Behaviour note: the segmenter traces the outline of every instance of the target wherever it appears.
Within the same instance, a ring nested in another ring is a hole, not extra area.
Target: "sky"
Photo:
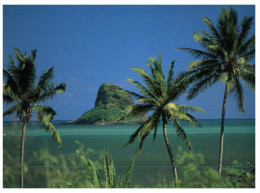
[[[180,47],[201,48],[192,38],[193,33],[208,30],[201,17],[207,17],[215,24],[222,7],[228,8],[231,6],[211,5],[155,5],[151,6],[145,5],[123,5],[119,6],[105,5],[55,5],[3,5],[3,63],[5,67],[8,63],[10,54],[14,56],[13,48],[19,48],[21,52],[37,49],[36,65],[38,74],[54,66],[55,77],[53,82],[57,84],[64,82],[68,85],[65,94],[58,94],[44,104],[53,107],[57,114],[53,120],[73,120],[78,118],[84,113],[94,107],[98,89],[104,83],[110,83],[115,84],[126,90],[137,91],[126,79],[131,78],[141,81],[137,74],[130,69],[133,67],[140,67],[148,71],[146,64],[148,58],[157,56],[161,53],[164,72],[168,72],[171,61],[175,60],[175,72],[185,71],[189,63],[196,60],[190,55],[176,48]],[[204,109],[207,114],[195,113],[195,117],[199,119],[220,119],[224,89],[223,83],[218,83],[188,102],[186,93],[175,103],[196,106]],[[241,114],[238,110],[232,95],[228,96],[227,102],[226,119],[255,119],[255,93],[244,85],[244,99],[245,113]],[[231,5],[238,13],[240,21],[243,16],[255,16],[255,5],[243,5],[237,6]],[[13,115],[3,118],[9,121],[17,119]],[[4,112],[10,105],[3,104]],[[250,33],[255,33],[254,25]]]

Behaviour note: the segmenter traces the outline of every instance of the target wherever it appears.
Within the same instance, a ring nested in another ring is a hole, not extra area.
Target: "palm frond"
[[[66,84],[64,83],[59,84],[61,85],[56,86],[53,84],[50,85],[46,88],[47,89],[43,91],[39,97],[37,97],[37,102],[44,102],[48,99],[53,97],[54,96],[58,93],[62,93],[65,92],[66,88]]]
[[[155,141],[157,134],[157,132],[158,126],[160,122],[161,114],[157,112],[154,114],[154,121],[155,123],[153,127],[154,127],[153,142]]]
[[[151,118],[149,117],[147,121],[139,126],[139,128],[130,136],[128,142],[123,146],[125,146],[134,142],[134,141],[143,127],[144,127],[145,123],[149,121]]]
[[[245,42],[243,44],[239,45],[239,49],[238,47],[236,54],[240,56],[247,56],[247,60],[249,60],[254,56],[255,50],[255,35],[253,34],[249,39],[245,40]]]
[[[209,39],[201,34],[197,32],[196,31],[193,35],[193,39],[197,42],[199,42],[202,47],[207,51],[207,53],[214,55],[217,55],[218,53],[218,57],[223,58],[223,53],[222,53],[224,49],[223,48],[219,43],[215,41],[215,37],[214,39],[210,34],[205,35],[210,37],[210,39]]]
[[[244,16],[242,20],[241,21],[241,31],[238,38],[238,45],[244,44],[243,43],[249,33],[249,31],[251,28],[253,21],[253,17],[250,17]]]
[[[192,151],[192,147],[188,138],[184,130],[180,124],[178,120],[174,119],[172,122],[174,127],[176,128],[176,132],[178,136],[182,138],[183,142],[184,140],[185,142],[188,147],[190,151]]]
[[[54,67],[52,67],[47,71],[43,72],[40,77],[38,82],[37,87],[42,89],[44,90],[48,89],[48,87],[50,83],[51,79],[52,80],[54,76],[54,70],[53,72]]]
[[[15,112],[19,112],[18,115],[22,112],[22,109],[21,104],[17,103],[19,104],[14,105],[9,108],[3,113],[3,117],[5,117],[7,115],[13,114]]]
[[[212,60],[216,60],[217,58],[217,56],[213,54],[208,53],[197,49],[185,48],[179,48],[177,49],[183,50],[189,53],[196,58],[203,58],[205,60],[211,59]]]
[[[7,103],[11,103],[15,101],[19,101],[17,100],[19,99],[17,95],[15,95],[11,88],[10,86],[9,88],[9,85],[4,83],[3,86],[3,101]]]
[[[202,109],[198,107],[189,106],[187,105],[183,105],[175,104],[179,109],[179,110],[187,112],[186,111],[198,112],[196,111],[199,111],[204,113],[206,112]]]
[[[55,92],[60,94],[65,92],[66,88],[66,84],[64,83],[60,83],[62,84],[57,85],[54,90],[55,90]]]
[[[218,74],[213,74],[213,75],[206,77],[205,78],[201,80],[196,83],[194,83],[192,87],[188,92],[188,94],[187,99],[189,100],[197,96],[199,92],[203,92],[204,91],[210,86],[216,83],[219,79],[220,75]],[[196,78],[197,78],[196,74],[195,77]]]
[[[19,93],[19,88],[17,84],[15,79],[14,78],[10,73],[9,71],[4,68],[3,69],[3,77],[6,82],[5,85],[4,89],[6,88],[10,88],[9,90],[16,95],[20,94]]]
[[[236,99],[238,110],[243,113],[244,111],[244,106],[243,102],[244,98],[244,93],[243,88],[238,78],[239,77],[235,77],[235,84],[234,88],[230,91],[231,95],[232,93],[235,99]]]
[[[243,68],[251,72],[255,73],[255,65],[253,64],[245,64],[244,63]]]
[[[148,98],[142,98],[136,101],[139,103],[145,104],[146,105],[159,106],[159,105],[158,101],[153,98],[150,98],[146,97]]]
[[[146,96],[153,98],[157,99],[156,98],[156,97],[152,91],[147,88],[137,81],[134,80],[130,78],[129,78],[126,80],[136,86],[143,95]]]
[[[47,106],[39,106],[37,105],[33,107],[34,112],[36,112],[37,116],[37,120],[42,123],[42,126],[45,131],[49,133],[54,142],[58,143],[58,147],[61,147],[62,143],[62,141],[58,131],[57,130],[51,122],[51,121],[56,113],[51,107]]]
[[[189,76],[188,78],[187,73],[183,72],[179,72],[174,79],[171,87],[169,88],[168,89],[168,94],[167,92],[168,97],[167,98],[166,103],[174,100],[178,100],[179,97],[183,94],[184,94],[190,83]]]
[[[168,88],[170,88],[172,84],[173,80],[174,70],[173,72],[175,60],[174,59],[171,63],[170,70],[169,70],[166,82]]]
[[[145,98],[145,96],[138,94],[137,93],[126,90],[120,90],[116,92],[121,93],[122,93],[130,95],[132,97],[136,98],[137,99],[141,99]]]
[[[145,82],[148,87],[152,87],[150,86],[153,85],[154,82],[153,81],[151,77],[141,68],[133,67],[132,70],[138,73],[140,77],[142,77],[143,78]]]
[[[161,117],[160,113],[156,111],[143,125],[142,129],[139,132],[139,143],[138,148],[136,152],[138,154],[140,154],[143,144],[143,143],[145,139],[150,133],[152,130],[153,129],[157,130],[158,125],[160,121],[160,117]],[[156,132],[155,131],[153,140],[155,140],[156,134]]]
[[[51,137],[54,142],[58,143],[58,147],[61,147],[62,143],[61,137],[60,136],[57,130],[50,121],[50,120],[52,116],[52,115],[49,114],[49,115],[44,116],[41,122],[43,125],[43,127],[46,131],[47,133],[48,131]]]
[[[229,53],[230,53],[234,50],[236,45],[237,45],[237,39],[239,31],[239,29],[237,23],[237,15],[236,11],[231,8],[228,10],[224,8],[222,8],[221,11],[221,13],[217,21],[217,28],[220,34],[225,45],[225,50]]]
[[[139,145],[137,150],[136,153],[139,154],[142,148],[142,147],[144,140],[148,135],[151,131],[153,129],[157,130],[158,125],[160,120],[160,114],[156,112],[153,115],[147,119],[143,124],[141,124],[139,128],[131,135],[127,144],[125,144],[125,146],[129,144],[134,142],[139,133]],[[154,137],[155,140],[156,135],[156,131]]]
[[[30,92],[34,87],[35,82],[36,78],[36,71],[34,61],[33,61],[25,55],[21,55],[20,51],[17,49],[15,49],[15,52],[17,57],[18,63],[17,67],[14,68],[14,66],[9,66],[8,71],[15,77],[18,87],[23,93]]]
[[[50,122],[56,114],[56,112],[51,107],[47,106],[45,106],[35,105],[33,108],[34,112],[38,113],[37,114],[37,120],[40,121],[41,121],[43,116],[48,115],[50,115]]]
[[[201,127],[201,125],[197,120],[195,117],[188,113],[186,113],[186,116],[189,117],[190,121],[188,121],[193,123],[191,124],[193,127],[196,126]]]
[[[169,117],[169,120],[175,120],[173,119],[182,120],[186,122],[187,122],[194,127],[195,127],[195,125],[199,126],[196,121],[194,122],[193,118],[189,116],[191,115],[183,111],[178,110],[178,111],[173,112]]]
[[[212,34],[211,36],[215,38],[217,41],[217,43],[218,41],[223,48],[224,46],[224,44],[222,39],[219,33],[215,27],[212,23],[210,19],[205,17],[202,18],[204,22],[209,28],[209,29],[212,33]]]
[[[14,48],[14,53],[15,51],[16,58],[19,62],[19,63],[21,66],[24,60],[24,54],[23,56],[18,48]]]
[[[193,72],[190,70],[195,69],[195,70],[202,69],[209,68],[213,69],[211,68],[217,68],[222,65],[221,64],[218,60],[200,60],[198,61],[197,61],[189,63],[188,68],[189,72]]]
[[[243,68],[239,70],[239,74],[243,81],[247,84],[250,89],[255,90],[255,73],[244,68]]]
[[[164,80],[164,74],[162,68],[161,61],[162,63],[161,54],[159,54],[158,59],[158,61],[156,57],[153,57],[155,58],[150,57],[147,62],[147,66],[149,66],[152,73],[153,80],[154,78],[155,80],[155,73],[158,72],[163,78]],[[153,63],[154,67],[153,67],[151,63]]]
[[[127,117],[135,117],[142,116],[146,115],[149,111],[153,109],[154,105],[149,105],[149,104],[147,105],[140,104],[136,104],[132,105],[128,106],[129,107],[121,112],[125,115],[116,120],[119,121]]]
[[[32,49],[31,51],[31,55],[29,56],[31,61],[33,61],[34,62],[36,58],[36,55],[37,49]],[[26,55],[26,54],[25,53],[25,55]]]

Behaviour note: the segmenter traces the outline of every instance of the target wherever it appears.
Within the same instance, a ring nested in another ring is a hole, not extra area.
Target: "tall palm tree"
[[[203,31],[200,33],[194,33],[193,37],[195,41],[199,42],[203,49],[202,50],[187,48],[178,48],[192,54],[195,58],[199,58],[200,60],[190,63],[188,69],[188,73],[191,79],[194,83],[191,89],[189,90],[188,99],[194,98],[199,92],[202,92],[220,80],[225,86],[225,88],[222,107],[221,122],[220,147],[219,152],[219,172],[221,175],[222,169],[224,137],[224,124],[226,104],[228,94],[233,94],[234,97],[237,103],[238,110],[243,113],[244,111],[244,107],[243,103],[244,95],[243,88],[240,79],[242,79],[250,89],[254,90],[255,86],[255,65],[249,63],[255,54],[255,35],[248,36],[253,22],[253,17],[243,17],[239,25],[236,11],[231,8],[229,10],[222,8],[219,18],[218,17],[216,28],[208,18],[202,18],[209,29],[209,32]]]
[[[54,85],[51,81],[54,76],[53,66],[47,71],[42,73],[37,82],[35,63],[36,53],[36,49],[32,50],[30,56],[26,56],[26,51],[23,55],[18,49],[14,49],[17,61],[17,66],[14,61],[11,55],[9,56],[10,62],[7,68],[3,68],[3,74],[5,82],[3,85],[3,101],[10,104],[15,104],[4,112],[3,116],[15,113],[22,123],[21,149],[20,160],[21,169],[20,180],[20,187],[23,188],[24,184],[24,152],[25,138],[26,124],[30,119],[33,113],[36,113],[37,120],[42,123],[42,127],[48,132],[53,140],[58,143],[59,148],[62,143],[61,138],[58,132],[55,127],[50,123],[56,113],[51,107],[39,105],[39,103],[44,102],[48,99],[53,97],[57,93],[64,93],[66,86],[64,82],[58,85]]]
[[[126,92],[137,99],[137,103],[128,107],[125,111],[126,114],[121,119],[125,117],[133,117],[147,114],[149,111],[154,113],[131,135],[127,144],[133,143],[139,133],[139,145],[137,151],[138,155],[142,148],[145,138],[149,135],[152,130],[154,130],[153,141],[155,140],[159,122],[162,119],[164,139],[171,163],[176,184],[178,180],[177,171],[173,155],[168,138],[166,128],[167,122],[171,120],[179,138],[180,137],[185,141],[190,151],[192,148],[188,138],[184,130],[179,121],[182,120],[190,123],[192,126],[199,125],[196,119],[186,111],[199,111],[204,112],[202,109],[195,107],[177,104],[171,102],[177,100],[185,91],[189,82],[184,73],[181,73],[174,77],[173,67],[174,69],[174,60],[172,63],[166,79],[162,69],[161,60],[161,54],[158,61],[156,58],[149,58],[147,65],[150,67],[151,75],[149,75],[141,68],[133,67],[133,71],[137,72],[144,80],[145,86],[129,77],[128,81],[136,86],[142,94],[138,94],[133,92],[127,91]]]

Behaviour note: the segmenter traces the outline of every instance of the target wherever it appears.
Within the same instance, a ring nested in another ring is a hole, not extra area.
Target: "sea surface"
[[[103,163],[104,148],[108,148],[119,174],[124,173],[135,154],[138,144],[138,137],[133,144],[125,146],[131,134],[137,129],[139,125],[65,125],[60,121],[53,122],[61,136],[63,143],[60,149],[57,146],[37,122],[29,122],[26,131],[25,156],[25,163],[31,163],[27,166],[28,170],[44,170],[43,161],[32,163],[30,161],[36,153],[43,149],[47,150],[54,157],[69,155],[76,152],[79,147],[78,143],[95,151],[89,155],[90,159],[99,161]],[[153,144],[153,130],[150,137],[146,138],[140,155],[136,156],[132,184],[143,186],[152,186],[163,181],[164,177],[167,181],[172,180],[170,161],[164,141],[162,130],[162,125],[160,124],[157,132],[157,136]],[[242,163],[246,161],[255,164],[255,120],[225,120],[225,126],[224,151],[223,166],[226,167],[230,166],[234,160]],[[218,168],[219,139],[220,135],[220,120],[198,120],[203,127],[192,127],[187,124],[183,123],[184,128],[193,148],[193,154],[199,153],[203,154],[205,162],[201,167],[205,167]],[[21,126],[21,122],[3,122],[3,135],[4,151],[8,153],[4,155],[4,169],[11,167],[17,167],[16,163],[19,163],[19,150],[20,146]],[[179,153],[179,146],[184,151],[188,151],[184,141],[177,137],[175,129],[168,123],[167,130],[174,157]],[[25,181],[26,187],[42,187],[42,184]],[[6,156],[11,155],[13,161],[8,161],[11,158]],[[81,167],[82,165],[72,167]]]

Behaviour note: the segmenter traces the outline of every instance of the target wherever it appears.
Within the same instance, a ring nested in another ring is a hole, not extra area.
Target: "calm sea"
[[[32,158],[35,152],[39,152],[40,149],[47,149],[53,156],[68,155],[74,153],[79,146],[74,141],[78,141],[86,147],[94,150],[90,157],[93,160],[99,160],[102,164],[104,149],[108,148],[114,159],[114,163],[119,171],[125,171],[134,155],[138,144],[138,138],[135,143],[124,147],[130,136],[138,127],[138,125],[64,125],[57,121],[54,123],[62,138],[63,144],[61,148],[57,148],[57,146],[44,131],[37,122],[29,122],[26,132],[25,157],[25,163]],[[152,185],[158,183],[158,179],[163,180],[163,178],[172,179],[172,176],[169,157],[166,149],[162,132],[162,125],[160,125],[157,133],[157,137],[154,143],[152,142],[153,132],[145,141],[141,154],[136,157],[132,183],[142,185]],[[255,163],[255,120],[225,120],[225,127],[224,158],[223,166],[230,166],[233,160],[241,162],[247,161]],[[202,127],[192,127],[186,124],[182,124],[193,147],[193,153],[200,153],[204,155],[205,162],[202,167],[210,167],[217,168],[218,164],[219,139],[220,129],[220,120],[200,120]],[[14,141],[20,141],[21,131],[21,124],[18,122],[3,122],[3,130],[4,150],[10,151],[14,159],[19,160],[19,146],[15,148],[14,144],[20,144]],[[182,147],[183,151],[187,151],[185,143],[177,137],[175,130],[169,123],[167,130],[174,156],[178,153],[178,146]],[[7,158],[4,157],[4,167],[12,167],[12,163],[6,163]],[[35,163],[33,169],[43,166]]]

